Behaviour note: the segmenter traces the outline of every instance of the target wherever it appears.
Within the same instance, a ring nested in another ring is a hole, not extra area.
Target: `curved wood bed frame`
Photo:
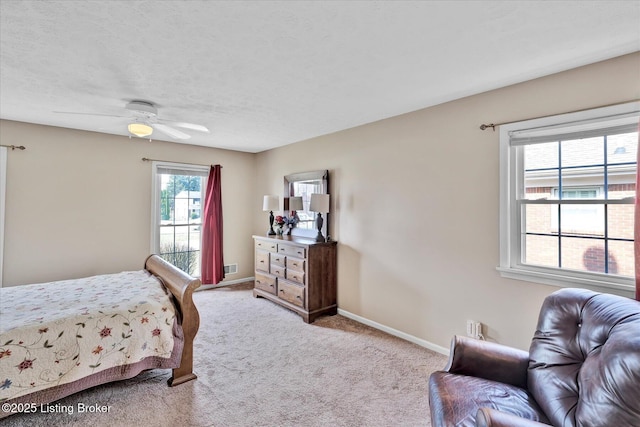
[[[171,378],[167,381],[169,386],[175,386],[197,378],[193,371],[193,342],[199,327],[199,315],[192,298],[193,291],[201,286],[201,281],[192,277],[180,270],[157,255],[150,255],[145,262],[145,269],[162,283],[172,293],[176,312],[176,320],[182,329],[184,341],[179,367],[173,369]],[[134,377],[139,374],[140,370],[129,371],[120,367],[106,369],[115,373],[104,375],[105,371],[68,383],[40,390],[11,399],[3,401],[3,403],[46,404],[60,399],[85,389],[110,382]],[[2,410],[0,414],[0,419],[11,415],[13,413]],[[153,369],[153,367],[148,367],[141,370]]]
[[[193,342],[199,328],[200,321],[198,312],[193,302],[192,295],[197,288],[201,286],[201,281],[192,277],[180,270],[157,255],[153,254],[145,260],[145,269],[158,278],[173,295],[179,314],[184,335],[184,345],[180,367],[173,369],[172,377],[168,381],[168,386],[176,386],[185,382],[198,378],[193,371]]]

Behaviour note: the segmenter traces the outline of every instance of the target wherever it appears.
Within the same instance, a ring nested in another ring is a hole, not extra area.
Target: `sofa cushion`
[[[528,389],[554,426],[640,426],[640,302],[608,294],[597,294],[590,291],[578,289],[563,289],[547,297],[541,309],[537,329],[531,344],[528,378]]]
[[[524,389],[503,383],[480,378],[439,371],[431,375],[429,381],[429,392],[430,410],[435,413],[431,418],[434,422],[433,427],[449,426],[470,427],[476,425],[475,416],[479,408],[487,407],[535,421],[548,422],[546,418],[529,393]]]

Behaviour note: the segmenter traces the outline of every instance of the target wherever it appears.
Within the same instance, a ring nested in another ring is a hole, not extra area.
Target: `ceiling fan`
[[[106,114],[71,112],[56,112],[58,113],[103,116],[131,119],[127,128],[131,135],[143,138],[151,136],[154,130],[156,130],[167,135],[172,138],[183,140],[190,139],[190,135],[175,128],[177,127],[195,131],[209,133],[209,129],[204,126],[190,123],[166,120],[158,117],[158,111],[154,104],[150,102],[138,100],[133,100],[125,105],[125,109],[129,112],[129,116],[122,116]]]

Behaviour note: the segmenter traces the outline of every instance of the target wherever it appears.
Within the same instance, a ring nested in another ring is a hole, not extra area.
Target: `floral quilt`
[[[136,363],[150,357],[170,359],[174,348],[174,327],[176,312],[170,296],[158,280],[144,270],[78,279],[5,288],[0,288],[0,401],[14,398],[48,388],[72,382],[110,368]]]

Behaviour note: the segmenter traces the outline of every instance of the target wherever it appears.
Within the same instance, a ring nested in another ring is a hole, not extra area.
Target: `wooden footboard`
[[[192,277],[180,270],[157,255],[150,255],[145,262],[145,269],[155,276],[159,278],[175,298],[182,321],[182,326],[184,334],[184,345],[180,367],[173,370],[173,375],[168,381],[169,386],[175,386],[197,378],[193,371],[193,342],[199,327],[199,314],[193,302],[192,295],[193,291],[201,286],[201,281]]]

